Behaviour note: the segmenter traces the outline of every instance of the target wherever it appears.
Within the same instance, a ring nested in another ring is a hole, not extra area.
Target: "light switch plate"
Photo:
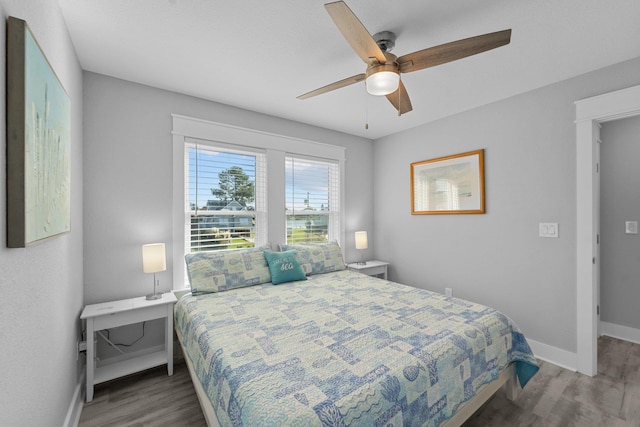
[[[628,234],[638,234],[638,222],[636,221],[626,221],[625,224],[625,233]]]
[[[558,238],[559,236],[558,223],[539,223],[539,237]]]

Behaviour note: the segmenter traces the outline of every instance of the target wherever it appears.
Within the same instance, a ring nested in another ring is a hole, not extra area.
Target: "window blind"
[[[266,206],[266,162],[264,152],[239,149],[224,144],[216,145],[204,141],[195,140],[185,143],[185,253],[194,252],[236,249],[257,246],[267,241]]]
[[[291,155],[286,155],[285,160],[285,175],[286,187],[285,192],[287,239],[288,244],[325,242],[339,239],[340,225],[340,175],[338,162],[334,161]]]

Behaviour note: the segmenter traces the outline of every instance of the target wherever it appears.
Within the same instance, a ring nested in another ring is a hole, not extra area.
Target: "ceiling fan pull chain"
[[[367,97],[368,92],[366,90],[366,80],[364,84],[365,86],[364,96],[365,110],[365,127],[364,125],[365,130],[368,130],[369,126],[368,121],[368,95]]]
[[[400,83],[397,90],[398,96],[398,117],[402,116],[401,115],[402,107],[401,105],[402,99],[401,93],[402,77],[400,73],[399,77],[399,81]]]

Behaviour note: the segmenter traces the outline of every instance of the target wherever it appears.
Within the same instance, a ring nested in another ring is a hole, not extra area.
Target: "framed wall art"
[[[485,214],[484,181],[484,149],[438,158],[411,163],[410,167],[411,183],[411,213],[415,215],[444,214]]]
[[[70,103],[69,97],[25,21],[14,17],[8,17],[7,25],[7,246],[13,248],[27,246],[66,232],[70,231]]]

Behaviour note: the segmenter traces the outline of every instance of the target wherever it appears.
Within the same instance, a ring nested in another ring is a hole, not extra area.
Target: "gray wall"
[[[80,336],[79,318],[83,301],[82,264],[82,171],[82,73],[57,3],[49,0],[0,0],[0,44],[3,52],[0,56],[0,80],[4,89],[6,78],[6,21],[9,16],[25,19],[70,96],[71,102],[71,232],[25,249],[6,249],[6,91],[2,90],[0,105],[0,239],[0,287],[2,294],[0,301],[0,340],[2,347],[0,354],[1,377],[0,384],[0,426],[58,426],[63,424],[68,409],[72,406],[80,375],[82,359],[77,361],[76,342]]]
[[[173,113],[346,147],[346,240],[344,244],[347,261],[356,259],[353,232],[362,229],[372,232],[373,222],[373,148],[370,140],[310,126],[112,78],[85,71],[84,78],[85,110],[84,183],[85,219],[84,250],[85,303],[92,303],[144,295],[151,292],[152,279],[142,272],[141,244],[157,241],[167,242],[167,254],[172,253],[172,118]],[[133,350],[161,341],[160,331],[148,327],[148,334]],[[172,262],[168,259],[168,271],[158,274],[162,291],[171,290]],[[140,331],[130,330],[133,337]]]
[[[375,256],[392,263],[389,276],[393,280],[441,292],[450,286],[456,296],[493,306],[514,319],[530,339],[571,352],[576,352],[576,221],[575,110],[574,101],[640,83],[640,58],[584,75],[378,140],[374,141]],[[485,148],[486,215],[453,215],[411,216],[410,211],[409,165],[413,162],[472,150]],[[559,222],[559,239],[537,237],[539,222]]]
[[[601,199],[601,320],[610,323],[640,329],[640,234],[625,234],[625,221],[640,221],[640,169],[637,164],[640,157],[640,116],[603,124],[601,131]]]

